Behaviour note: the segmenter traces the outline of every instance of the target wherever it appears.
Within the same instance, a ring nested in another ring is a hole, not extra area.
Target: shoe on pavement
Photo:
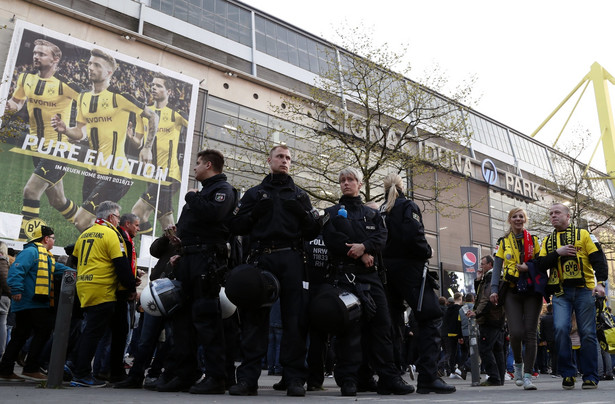
[[[502,384],[498,381],[495,381],[490,378],[487,378],[487,379],[479,384],[479,386],[486,387],[495,386],[499,386]]]
[[[386,384],[378,382],[377,387],[377,394],[382,395],[387,395],[391,394],[398,395],[404,395],[409,394],[414,392],[415,390],[414,386],[410,385],[403,380],[399,375],[391,380]]]
[[[599,384],[595,382],[590,380],[584,380],[582,384],[582,389],[597,389],[598,385]]]
[[[22,372],[21,377],[24,379],[37,382],[46,381],[48,377],[40,372]]]
[[[346,380],[342,382],[341,391],[341,395],[344,396],[356,396],[357,394],[357,386],[355,382],[351,380]]]
[[[211,377],[206,377],[202,381],[194,385],[189,389],[189,393],[194,394],[225,394],[225,382],[222,380],[218,380]]]
[[[188,392],[193,383],[193,381],[183,379],[178,376],[176,376],[166,383],[162,384],[157,384],[156,390],[159,392]]]
[[[130,376],[125,379],[121,381],[114,384],[112,388],[121,389],[141,389],[143,386],[143,379],[138,379]]]
[[[273,384],[272,388],[277,391],[286,391],[287,389],[287,385],[284,379],[285,378],[281,378],[279,382]]]
[[[297,380],[293,380],[288,384],[287,391],[287,396],[296,397],[303,397],[306,395],[306,391],[304,387],[303,388],[303,383]]]
[[[237,396],[255,396],[258,394],[257,387],[249,386],[247,382],[241,379],[238,383],[234,385],[229,388],[229,394]]]
[[[518,364],[516,362],[514,365],[514,380],[516,385],[520,387],[521,386],[523,386],[523,363]]]
[[[524,390],[537,390],[537,388],[532,382],[532,378],[530,377],[524,377],[523,382],[523,386]]]
[[[85,377],[81,378],[74,377],[70,383],[71,386],[76,387],[83,387],[100,388],[106,386],[106,381],[99,380],[94,377],[90,375]]]
[[[374,377],[371,377],[365,380],[357,382],[357,392],[377,392],[378,386],[377,382]]]
[[[576,380],[575,377],[565,377],[562,382],[562,388],[568,390],[574,389]]]
[[[306,390],[307,391],[325,391],[325,388],[321,385],[308,384]]]
[[[446,384],[441,378],[437,378],[430,383],[418,383],[416,392],[419,394],[428,394],[432,392],[438,394],[448,394],[452,393],[456,391],[456,387],[451,385]]]
[[[10,373],[12,374],[0,374],[0,381],[11,382],[23,382],[25,379],[21,377],[20,377],[14,373]]]

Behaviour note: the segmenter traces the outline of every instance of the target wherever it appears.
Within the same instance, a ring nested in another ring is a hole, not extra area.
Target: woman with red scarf
[[[509,230],[506,235],[499,240],[492,276],[490,301],[494,304],[504,304],[510,337],[510,342],[514,358],[514,378],[516,386],[523,386],[525,390],[537,390],[531,379],[533,365],[536,357],[537,347],[537,329],[542,303],[542,297],[537,286],[537,281],[545,277],[536,274],[532,261],[539,254],[540,248],[537,236],[533,236],[524,228],[527,221],[527,213],[521,208],[513,208],[508,215]],[[521,346],[524,340],[526,344],[524,353]]]

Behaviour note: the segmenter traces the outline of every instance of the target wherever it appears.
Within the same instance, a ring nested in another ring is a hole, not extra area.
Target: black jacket
[[[304,191],[295,185],[291,177],[285,174],[268,174],[260,184],[249,189],[242,198],[231,222],[231,229],[233,234],[244,235],[249,235],[251,245],[260,242],[264,244],[285,242],[286,243],[298,242],[315,238],[319,234],[320,226],[317,216],[312,214],[312,206],[308,196]],[[267,209],[260,215],[253,214],[253,210],[257,204],[264,203],[266,199],[270,199]],[[289,201],[294,201],[300,203],[301,211],[293,211],[288,208]]]
[[[365,247],[365,252],[375,257],[385,245],[387,237],[387,230],[379,212],[362,204],[360,197],[349,197],[343,196],[337,204],[324,210],[330,216],[323,229],[323,238],[329,251],[330,261],[334,264],[353,264],[359,266],[364,266],[360,259],[353,259],[347,256],[350,247],[346,246],[346,243],[362,243]],[[347,219],[337,215],[342,204],[347,211]]]
[[[218,174],[201,182],[203,187],[199,192],[188,192],[185,197],[185,203],[177,224],[177,234],[184,246],[190,245],[226,243],[230,235],[228,223],[236,203],[235,198],[235,190],[226,180],[226,174]]]
[[[409,259],[419,261],[425,261],[431,258],[432,250],[425,237],[421,211],[414,201],[407,199],[403,194],[398,196],[391,211],[387,213],[381,207],[381,212],[384,218],[389,234],[383,253],[383,258],[394,258]]]

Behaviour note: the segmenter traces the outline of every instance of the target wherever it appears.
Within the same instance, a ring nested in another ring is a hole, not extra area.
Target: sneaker
[[[524,390],[537,390],[537,388],[532,382],[532,381],[531,377],[524,377],[523,382],[523,386]]]
[[[534,380],[538,379],[539,375],[539,373],[537,372],[533,372],[531,376],[532,378],[532,380]]]
[[[21,377],[24,379],[37,382],[46,381],[48,377],[40,372],[22,372]]]
[[[511,378],[511,376],[509,372],[505,372],[504,376],[504,380],[507,381],[513,380],[514,374]]]
[[[462,377],[456,373],[452,373],[449,375],[449,379],[462,379]]]
[[[574,377],[565,377],[562,382],[562,388],[568,390],[574,389],[575,384],[576,380]]]
[[[582,389],[597,389],[598,385],[596,382],[589,380],[584,380],[582,384]]]
[[[614,379],[613,375],[605,375],[603,378],[603,380],[614,380]]]
[[[516,385],[518,386],[522,386],[523,384],[523,363],[517,364],[515,362],[514,367],[514,380]]]
[[[106,382],[101,380],[99,380],[90,375],[82,378],[78,378],[74,377],[71,382],[70,385],[74,387],[88,387],[97,388],[104,387],[106,386]]]
[[[0,374],[0,381],[13,382],[22,382],[25,380],[14,373],[10,373],[12,374]]]

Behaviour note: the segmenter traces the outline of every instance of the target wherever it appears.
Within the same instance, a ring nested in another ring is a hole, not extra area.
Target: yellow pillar
[[[615,142],[613,138],[613,130],[615,127],[608,89],[608,82],[613,81],[613,77],[601,66],[596,62],[591,66],[590,77],[594,87],[597,110],[601,133],[601,137],[605,159],[607,174],[611,179],[615,186]]]

